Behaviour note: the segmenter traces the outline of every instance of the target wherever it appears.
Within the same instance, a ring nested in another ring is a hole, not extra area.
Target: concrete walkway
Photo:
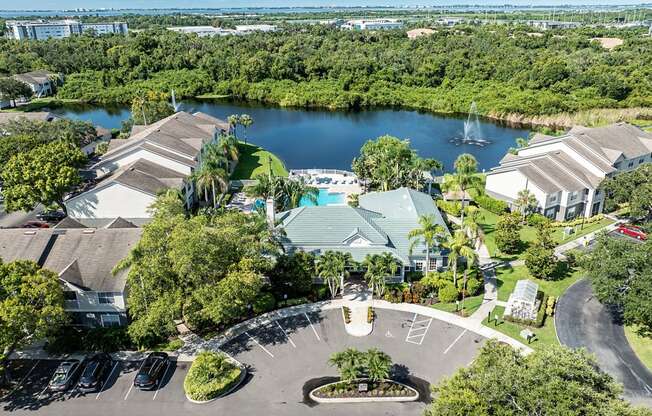
[[[573,240],[558,246],[555,249],[555,255],[560,258],[563,258],[563,253],[574,249],[581,248],[586,246],[595,239],[599,233],[604,232],[610,232],[614,230],[619,226],[622,221],[616,219],[616,222],[608,225],[586,235]]]
[[[347,333],[353,336],[360,337],[369,335],[373,329],[373,322],[368,322],[368,311],[372,304],[372,299],[373,295],[371,290],[364,284],[346,283],[343,292],[343,306],[348,307],[351,312],[350,321],[347,325],[345,321],[345,329]]]

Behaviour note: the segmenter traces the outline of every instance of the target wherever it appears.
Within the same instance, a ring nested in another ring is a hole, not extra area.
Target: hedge
[[[501,200],[495,199],[487,195],[479,195],[474,198],[474,202],[480,207],[485,209],[498,215],[502,214],[507,211],[509,207],[507,203]]]
[[[196,358],[192,364],[184,381],[184,391],[192,400],[201,401],[206,401],[214,399],[227,392],[238,383],[242,370],[237,366],[228,360],[224,354],[212,352],[202,352]]]
[[[437,200],[437,206],[446,213],[458,217],[461,215],[461,202],[451,201]]]
[[[552,222],[551,225],[553,227],[572,227],[583,224],[589,224],[603,220],[606,217],[601,213],[591,217],[585,218],[579,217],[573,220],[564,222]]]
[[[261,314],[272,310],[276,305],[276,301],[274,297],[271,293],[264,293],[253,302],[253,310],[256,315],[260,315]]]

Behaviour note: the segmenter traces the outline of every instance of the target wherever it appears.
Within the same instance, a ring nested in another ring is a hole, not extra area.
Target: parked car
[[[134,380],[134,386],[142,390],[150,390],[156,388],[160,383],[168,367],[170,361],[168,355],[162,352],[153,352],[148,355],[143,362]]]
[[[20,227],[22,228],[49,228],[49,226],[47,223],[40,221],[29,221],[27,222]]]
[[[45,211],[40,213],[36,216],[39,220],[49,222],[58,222],[65,218],[66,216],[65,212],[59,211]]]
[[[643,229],[637,226],[626,224],[620,224],[617,229],[619,233],[641,240],[647,240],[647,234],[643,230]]]
[[[99,391],[107,381],[113,367],[113,361],[109,355],[105,353],[98,353],[84,361],[84,366],[77,385],[79,390],[80,391],[85,393]]]
[[[51,391],[65,391],[75,384],[76,378],[78,377],[81,367],[79,360],[68,360],[60,363],[50,381],[47,388]]]

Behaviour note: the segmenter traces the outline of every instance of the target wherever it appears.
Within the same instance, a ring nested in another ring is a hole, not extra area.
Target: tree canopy
[[[32,91],[30,87],[26,84],[22,82],[12,78],[0,78],[0,97],[11,100],[13,106],[16,105],[15,101],[20,98],[24,98],[29,99],[32,95]]]
[[[415,150],[411,148],[408,140],[401,140],[392,136],[386,135],[373,140],[369,140],[361,147],[360,156],[353,160],[352,169],[360,179],[366,181],[368,187],[374,190],[386,191],[403,187],[410,187],[419,190],[423,184],[424,178],[423,172],[442,168],[441,163],[433,159],[424,159],[418,156]]]
[[[594,249],[588,254],[581,257],[581,265],[586,270],[597,298],[602,302],[613,307],[616,312],[621,312],[625,323],[629,325],[637,325],[643,334],[652,335],[652,272],[649,266],[649,260],[652,253],[652,242],[647,242],[640,244],[610,237],[604,235],[599,237]]]
[[[86,160],[85,155],[73,144],[59,140],[42,145],[24,153],[18,153],[11,157],[0,173],[3,183],[3,192],[6,202],[6,208],[8,212],[20,210],[31,211],[38,203],[46,206],[56,203],[65,213],[64,197],[72,188],[82,182],[78,170]]]
[[[610,210],[615,209],[617,204],[629,203],[630,214],[633,218],[649,220],[652,216],[652,164],[647,163],[632,171],[621,173],[605,180],[601,183],[600,188],[607,194],[606,208]]]
[[[525,356],[510,346],[490,340],[482,348],[479,355],[468,367],[459,369],[456,374],[434,388],[435,399],[425,412],[427,416],[492,415],[614,415],[630,416],[651,414],[649,410],[632,408],[620,398],[621,388],[609,375],[600,371],[594,358],[583,350],[574,350],[559,346],[551,346]]]

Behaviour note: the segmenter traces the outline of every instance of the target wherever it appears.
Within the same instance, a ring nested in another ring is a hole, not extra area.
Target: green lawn
[[[531,330],[536,336],[528,346],[536,350],[549,345],[559,345],[556,333],[554,322],[554,317],[547,317],[543,327],[539,328],[532,328],[505,321],[501,318],[504,312],[504,307],[498,305],[491,314],[492,321],[489,324],[486,317],[482,324],[498,331],[527,345],[527,340],[519,336],[522,330],[527,328]],[[493,319],[496,314],[499,317],[497,326]]]
[[[505,261],[509,261],[522,258],[528,245],[536,239],[536,228],[529,226],[523,226],[520,232],[521,239],[524,243],[522,249],[519,253],[511,254],[500,253],[496,246],[494,233],[498,215],[484,209],[480,208],[483,217],[479,224],[484,234],[484,241],[488,249],[491,256],[497,259]],[[614,222],[606,217],[601,220],[596,222],[575,227],[575,233],[564,239],[563,231],[563,227],[553,228],[552,237],[555,242],[559,245],[574,240],[608,225]]]
[[[640,336],[636,331],[636,328],[631,326],[625,326],[625,334],[628,341],[630,345],[638,357],[645,366],[652,371],[652,338]]]
[[[464,304],[464,316],[469,316],[475,312],[481,305],[485,294],[483,294],[471,297],[465,299]],[[454,302],[452,303],[438,303],[430,305],[435,309],[453,313],[457,312],[457,306]]]
[[[252,144],[247,144],[240,142],[238,146],[240,153],[239,160],[231,179],[251,179],[260,174],[265,174],[269,172],[270,161],[273,174],[279,176],[288,176],[288,172],[283,163],[276,155]]]
[[[578,270],[574,271],[563,279],[552,281],[537,279],[531,276],[526,266],[517,266],[515,267],[508,267],[497,269],[496,273],[498,289],[498,300],[503,301],[507,301],[518,280],[527,279],[531,280],[539,285],[539,289],[547,295],[558,297],[572,284],[581,278],[582,272]]]

